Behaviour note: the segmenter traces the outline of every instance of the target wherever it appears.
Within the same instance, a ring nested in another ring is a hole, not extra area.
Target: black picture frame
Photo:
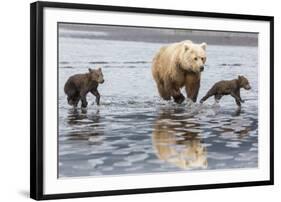
[[[178,10],[157,9],[113,6],[96,5],[69,3],[46,2],[35,2],[30,5],[30,91],[31,95],[30,100],[30,172],[30,197],[37,200],[70,198],[115,195],[132,194],[161,192],[182,191],[191,190],[236,187],[270,185],[274,185],[274,75],[274,17],[270,16],[246,15],[222,13],[188,11]],[[44,41],[43,34],[43,17],[44,19],[43,10],[45,7],[55,8],[70,9],[91,10],[108,11],[155,14],[182,16],[204,17],[245,20],[266,21],[270,23],[270,95],[270,121],[270,135],[270,179],[265,181],[259,181],[235,183],[210,184],[186,186],[164,187],[160,187],[137,189],[122,190],[102,191],[85,192],[47,195],[43,193],[43,127],[44,129],[43,120],[43,41]]]

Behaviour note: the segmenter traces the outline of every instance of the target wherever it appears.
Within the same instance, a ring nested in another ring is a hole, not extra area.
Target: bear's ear
[[[238,75],[238,80],[241,80],[242,78],[242,76],[240,75]]]
[[[91,74],[92,70],[91,67],[90,69],[89,67],[88,70]]]
[[[191,48],[190,47],[189,44],[184,44],[184,50],[187,51]]]
[[[99,67],[97,70],[101,72],[101,68]]]
[[[208,44],[204,42],[200,44],[200,45],[202,49],[206,50],[207,45]]]

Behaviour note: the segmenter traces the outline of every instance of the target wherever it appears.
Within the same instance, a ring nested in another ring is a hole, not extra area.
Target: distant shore
[[[222,45],[245,46],[258,46],[258,34],[256,33],[229,32],[217,31],[189,30],[185,29],[178,29],[156,28],[144,28],[120,26],[113,26],[89,25],[79,24],[59,23],[59,36],[62,37],[80,38],[91,39],[116,40],[125,41],[146,42],[155,43],[169,43],[176,42],[184,40],[191,40],[196,43],[206,42],[206,43],[214,45]]]

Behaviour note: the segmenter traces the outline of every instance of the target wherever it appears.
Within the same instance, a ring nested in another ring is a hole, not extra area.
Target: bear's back
[[[67,81],[65,85],[64,90],[66,93],[68,90],[69,89],[79,89],[83,84],[84,83],[88,80],[87,78],[87,74],[77,74],[70,76]]]

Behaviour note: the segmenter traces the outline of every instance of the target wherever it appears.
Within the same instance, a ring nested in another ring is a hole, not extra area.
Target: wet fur
[[[99,83],[103,83],[103,76],[100,68],[96,70],[89,69],[89,72],[84,74],[77,74],[70,77],[69,78],[65,84],[64,89],[64,91],[67,96],[67,100],[69,105],[76,107],[81,99],[81,103],[82,101],[81,107],[85,108],[86,106],[87,108],[88,103],[86,99],[87,94],[90,92],[96,97],[96,102],[98,106],[100,103],[100,95],[98,91],[98,87]]]
[[[181,87],[185,87],[187,97],[191,99],[196,102],[200,86],[200,82],[202,67],[206,60],[205,51],[206,45],[205,43],[199,44],[194,44],[190,41],[183,41],[181,42],[175,43],[164,46],[158,51],[153,60],[152,67],[152,73],[153,77],[156,82],[159,94],[164,100],[170,100],[173,96],[174,101],[178,103],[183,102],[185,98],[180,91]],[[204,60],[195,62],[190,60],[194,57],[199,55],[201,59],[204,58]]]
[[[246,77],[242,76],[238,76],[238,79],[228,80],[223,80],[216,83],[212,86],[212,87],[207,93],[200,101],[200,103],[202,103],[208,99],[209,97],[214,96],[216,101],[218,102],[221,98],[222,96],[226,95],[230,95],[235,99],[236,103],[240,108],[241,104],[242,101],[242,103],[244,102],[241,98],[240,93],[240,89],[243,88],[247,90],[248,90],[251,88],[248,81]]]

